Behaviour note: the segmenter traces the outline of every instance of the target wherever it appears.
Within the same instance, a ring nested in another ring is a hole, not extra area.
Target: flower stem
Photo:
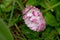
[[[19,33],[21,33],[21,31],[17,25],[16,23],[15,26]],[[25,36],[22,34],[21,34],[24,38],[24,40],[26,40]]]
[[[15,4],[15,0],[14,1],[12,7],[12,12],[11,10],[10,18],[9,22],[10,22],[13,16],[14,8]]]
[[[51,6],[50,4],[45,1],[47,0],[44,0],[44,2],[49,9]],[[50,10],[53,11],[53,9]]]
[[[58,2],[58,3],[49,8],[48,8],[42,12],[46,12],[58,6],[59,4],[60,6],[60,2]]]
[[[22,11],[24,8],[24,6],[22,4],[17,1],[16,1]]]

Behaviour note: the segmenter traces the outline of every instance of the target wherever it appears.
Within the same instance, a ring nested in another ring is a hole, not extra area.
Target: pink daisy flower
[[[39,9],[33,6],[29,6],[27,7],[22,11],[24,15],[23,17],[24,21],[27,26],[27,28],[28,26],[30,30],[31,28],[31,30],[39,32],[40,31],[44,31],[44,30],[46,27],[45,19],[43,18],[42,14]]]

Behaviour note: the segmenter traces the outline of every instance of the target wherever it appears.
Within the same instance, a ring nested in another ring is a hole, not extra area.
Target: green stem
[[[15,26],[19,33],[20,32],[21,32],[16,23]]]
[[[12,35],[16,38],[22,39],[23,40],[23,38],[19,36],[17,36],[14,34]]]
[[[21,33],[21,31],[17,25],[16,23],[15,26],[19,33]],[[24,40],[26,40],[26,39],[23,34],[21,34],[24,38]]]
[[[44,0],[44,2],[49,9],[51,6],[50,4],[45,1],[47,0]],[[53,9],[50,10],[53,11]]]
[[[13,14],[15,2],[14,0],[13,4],[12,11],[10,15],[10,20],[8,21],[11,21]]]
[[[17,1],[16,1],[22,11],[24,8],[24,6]]]
[[[49,8],[48,8],[42,12],[46,12],[58,6],[59,4],[60,6],[60,2],[56,4]]]

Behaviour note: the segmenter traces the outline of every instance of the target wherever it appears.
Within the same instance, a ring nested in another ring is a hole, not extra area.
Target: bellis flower
[[[31,30],[39,32],[40,31],[44,31],[46,27],[45,19],[43,18],[42,14],[39,9],[31,5],[32,6],[29,6],[22,10],[24,11],[22,11],[24,15],[23,17],[24,21],[27,26],[27,28],[28,26],[30,30],[31,28]]]

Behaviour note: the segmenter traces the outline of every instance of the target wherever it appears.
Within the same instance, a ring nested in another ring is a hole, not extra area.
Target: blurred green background
[[[0,0],[0,40],[60,40],[60,0]],[[22,15],[22,11],[26,6],[30,6],[28,5],[32,5],[38,8],[39,8],[43,15],[46,21],[46,29],[42,32],[36,32],[29,29],[25,24],[23,18],[22,20],[23,13]]]

